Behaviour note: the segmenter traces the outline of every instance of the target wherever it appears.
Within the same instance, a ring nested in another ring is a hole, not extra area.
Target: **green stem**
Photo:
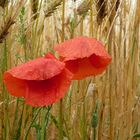
[[[59,140],[62,140],[63,138],[63,101],[61,98],[60,103],[59,116]],[[61,42],[65,41],[64,40],[64,25],[65,11],[65,0],[63,0],[62,9],[62,29]]]
[[[96,140],[96,128],[94,126],[93,131],[93,140]]]
[[[60,106],[59,115],[59,140],[62,140],[63,138],[63,100],[61,98],[60,102]]]
[[[26,133],[24,140],[27,140],[27,137],[32,126],[38,115],[41,110],[41,109],[40,107],[37,111],[36,115],[34,116],[32,122],[31,122],[29,127]]]
[[[46,140],[47,139],[46,136],[46,129],[49,119],[49,114],[51,113],[49,113],[52,107],[53,106],[49,106],[47,109],[47,112],[43,113],[44,116],[43,117],[42,123],[41,136],[41,140]]]
[[[86,140],[86,114],[85,105],[86,107],[85,103],[85,99],[84,98],[83,105],[83,112],[82,125],[82,140]]]

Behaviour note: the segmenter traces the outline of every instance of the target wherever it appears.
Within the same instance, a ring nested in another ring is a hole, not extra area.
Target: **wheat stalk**
[[[0,6],[4,9],[7,4],[8,4],[8,0],[0,0]]]
[[[46,17],[48,17],[52,15],[53,12],[54,14],[54,12],[57,8],[60,4],[61,5],[62,0],[50,0],[48,1],[47,2],[47,7],[45,9],[47,10],[44,10],[45,16]]]
[[[0,36],[0,43],[2,43],[4,39],[5,39],[9,32],[9,28],[15,23],[13,19],[10,17],[9,17],[4,24],[5,25],[1,27],[2,31],[1,29]]]
[[[84,0],[79,6],[77,9],[77,14],[80,15],[85,15],[85,13],[87,13],[90,8],[90,0]]]
[[[31,6],[33,17],[33,19],[36,19],[38,17],[38,13],[37,15],[39,1],[37,0],[31,0]]]
[[[18,11],[22,5],[23,3],[23,1],[22,0],[18,2],[20,3],[18,3],[16,8],[14,12],[14,14],[13,12],[11,16],[11,12],[9,15],[6,20],[5,20],[3,24],[0,28],[1,29],[0,34],[0,43],[2,43],[4,39],[5,39],[9,32],[10,27],[15,23],[15,19],[17,15]],[[13,8],[12,8],[8,11],[12,12]]]
[[[102,21],[107,14],[106,5],[106,0],[98,0],[96,4],[97,14],[97,22],[99,25],[103,22]]]

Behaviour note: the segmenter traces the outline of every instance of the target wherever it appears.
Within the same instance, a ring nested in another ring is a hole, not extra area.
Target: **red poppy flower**
[[[11,95],[19,97],[24,97],[27,104],[29,104],[33,106],[44,106],[49,105],[55,102],[64,97],[64,96],[70,85],[72,77],[72,73],[68,70],[65,67],[65,63],[61,62],[53,57],[53,56],[49,54],[46,58],[39,58],[35,60],[30,61],[26,63],[16,67],[9,70],[4,73],[4,82],[7,88],[7,89]]]
[[[107,66],[111,61],[111,57],[105,50],[102,43],[101,42],[96,40],[96,39],[85,37],[76,37],[76,38],[69,40],[66,41],[60,44],[56,45],[56,47],[54,48],[58,53],[60,55],[60,59],[65,62],[66,66],[70,71],[74,73],[74,75],[73,79],[78,80],[82,79],[88,76],[101,74],[107,67]]]

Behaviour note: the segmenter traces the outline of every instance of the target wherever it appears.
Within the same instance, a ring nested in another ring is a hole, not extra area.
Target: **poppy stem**
[[[63,101],[61,98],[60,103],[59,116],[59,139],[62,140],[63,138]],[[65,41],[64,40],[64,28],[65,14],[65,0],[63,0],[62,3],[62,29],[61,42]]]
[[[93,128],[93,140],[96,140],[96,128]]]
[[[59,139],[62,140],[63,138],[63,100],[61,98],[60,103],[60,108],[59,112],[60,110],[59,115]]]
[[[46,140],[47,139],[46,135],[47,131],[46,133],[47,130],[46,130],[48,122],[49,122],[50,112],[50,111],[52,107],[52,105],[50,106],[46,107],[48,108],[44,107],[43,110],[43,116],[41,126],[42,126],[41,133],[41,140]]]
[[[24,140],[27,140],[28,135],[31,128],[38,115],[42,108],[38,108],[40,109],[37,109],[36,113],[33,118],[29,126],[25,135],[25,136]]]

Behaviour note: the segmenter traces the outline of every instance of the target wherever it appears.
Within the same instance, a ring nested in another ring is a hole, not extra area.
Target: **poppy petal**
[[[56,58],[53,54],[49,52],[49,54],[48,52],[45,56],[45,58],[49,58],[56,59]]]
[[[64,69],[59,75],[55,76],[52,78],[47,80],[41,81],[27,81],[28,88],[28,92],[27,92],[25,97],[26,103],[31,105],[34,106],[42,106],[49,105],[63,98],[67,91],[70,85],[72,77],[72,73],[70,72],[66,69]]]
[[[11,95],[19,97],[24,97],[26,92],[27,87],[26,82],[27,81],[23,80],[13,77],[10,73],[6,72],[4,74],[4,84],[6,85],[7,89]]]
[[[60,56],[60,61],[61,61],[65,62],[66,66],[74,75],[73,79],[76,80],[80,80],[87,77],[88,76],[101,74],[106,68],[108,64],[109,64],[111,60],[111,56],[108,54],[104,48],[103,44],[99,41],[93,38],[83,37],[76,37],[76,38],[68,40],[60,44],[56,45],[56,47],[54,48]]]
[[[77,60],[70,60],[65,62],[66,66],[66,68],[70,70],[72,73],[76,73],[78,71],[79,67],[79,60],[75,59]]]
[[[42,106],[49,105],[55,102],[64,97],[64,96],[70,85],[73,75],[70,71],[65,68],[65,63],[61,62],[55,58],[52,54],[48,54],[43,58],[39,58],[35,60],[30,61],[26,63],[11,69],[4,73],[4,82],[6,86],[8,91],[13,95],[19,97],[24,97],[27,104],[29,104],[33,106]]]
[[[64,57],[64,61],[70,60],[74,60],[78,58],[82,58],[91,56],[93,54],[100,56],[110,57],[106,51],[105,50],[102,43],[99,41],[93,38],[83,37],[76,37],[76,38],[68,40],[64,42],[57,45],[56,46],[54,49],[57,51],[60,56]]]
[[[93,66],[97,68],[100,68],[108,65],[111,61],[111,57],[104,57],[93,54],[93,55],[90,56],[89,59]]]
[[[97,66],[92,64],[89,59],[90,58],[84,58],[82,59],[73,60],[72,62],[72,60],[64,62],[66,63],[66,68],[69,69],[73,74],[74,72],[73,80],[80,80],[87,77],[88,76],[94,76],[100,74],[105,70],[107,66],[97,67]]]
[[[18,79],[29,80],[45,80],[50,78],[58,74],[64,69],[65,65],[65,64],[55,59],[38,58],[38,59],[33,60],[21,65],[11,69],[11,70],[8,71],[12,76],[18,78]]]

